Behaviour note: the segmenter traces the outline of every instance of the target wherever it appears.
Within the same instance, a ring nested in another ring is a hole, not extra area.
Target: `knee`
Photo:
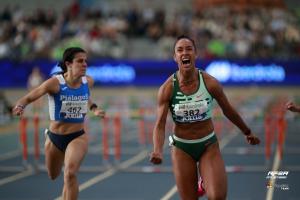
[[[71,167],[66,167],[64,171],[64,179],[65,183],[70,184],[72,184],[75,180],[76,182],[76,171],[74,167],[70,166]]]

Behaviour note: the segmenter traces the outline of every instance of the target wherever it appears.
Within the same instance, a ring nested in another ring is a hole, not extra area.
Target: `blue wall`
[[[267,61],[240,60],[230,61],[226,60],[202,61],[197,62],[198,67],[205,70],[219,80],[224,85],[240,86],[247,85],[291,86],[300,85],[300,60],[288,61]],[[121,60],[90,60],[87,73],[93,77],[96,85],[107,86],[157,86],[162,84],[171,74],[177,70],[177,65],[173,60],[163,61],[141,60],[137,61]],[[0,84],[0,88],[19,87],[26,87],[27,79],[31,71],[34,66],[39,66],[41,70],[47,78],[50,77],[51,72],[56,64],[54,61],[43,60],[39,60],[24,62],[15,62],[7,60],[0,60],[0,71],[1,75]]]

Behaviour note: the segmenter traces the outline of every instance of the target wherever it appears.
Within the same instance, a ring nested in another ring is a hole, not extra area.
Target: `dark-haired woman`
[[[87,62],[87,54],[83,49],[76,47],[72,47],[65,50],[63,56],[60,66],[63,72],[52,77],[45,81],[38,87],[33,90],[28,94],[18,100],[13,110],[13,114],[18,116],[22,115],[26,106],[46,94],[48,94],[49,104],[50,123],[49,128],[45,131],[46,135],[45,148],[45,161],[49,177],[53,180],[59,176],[59,175],[64,164],[64,176],[63,199],[68,199],[73,200],[78,198],[78,190],[77,173],[88,148],[88,138],[84,131],[84,119],[88,109],[93,112],[95,116],[104,117],[104,111],[98,108],[96,104],[91,101],[90,94],[90,89],[93,84],[92,77],[86,76]]]
[[[196,49],[195,42],[190,38],[186,36],[182,36],[177,39],[174,48],[174,59],[178,66],[179,70],[169,77],[159,89],[158,94],[157,117],[153,133],[154,150],[150,155],[150,161],[155,164],[160,164],[163,159],[163,146],[165,139],[165,128],[168,110],[170,110],[174,122],[173,135],[169,136],[170,143],[173,147],[172,152],[173,171],[174,171],[177,188],[180,196],[182,200],[193,200],[198,199],[198,196],[203,194],[200,189],[197,193],[198,183],[198,173],[203,177],[199,181],[199,186],[203,187],[209,200],[214,199],[225,200],[227,191],[227,181],[224,163],[220,151],[219,145],[214,130],[212,119],[212,108],[213,98],[217,101],[226,117],[232,122],[244,133],[246,141],[252,145],[260,144],[260,140],[252,132],[229,102],[223,91],[222,87],[216,79],[208,74],[196,68]]]

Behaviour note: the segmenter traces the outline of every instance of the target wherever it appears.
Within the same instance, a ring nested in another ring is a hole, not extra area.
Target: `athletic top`
[[[58,121],[74,123],[82,123],[87,112],[88,105],[88,101],[90,94],[87,80],[86,76],[82,77],[82,83],[79,88],[74,89],[67,86],[66,82],[62,74],[53,76],[58,79],[60,86],[59,92],[53,95],[48,95],[49,103],[49,109],[50,119],[54,121]]]
[[[196,92],[190,95],[186,95],[180,90],[179,85],[178,79],[176,73],[174,73],[173,78],[173,89],[172,96],[169,103],[169,106],[172,116],[174,122],[185,123],[189,123],[201,121],[211,118],[213,97],[211,96],[206,87],[203,78],[202,73],[199,69],[199,79],[200,83]]]

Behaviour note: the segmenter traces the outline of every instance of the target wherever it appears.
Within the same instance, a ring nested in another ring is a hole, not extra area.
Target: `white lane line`
[[[24,169],[24,166],[0,166],[0,172],[10,172],[15,173],[24,171],[25,167]]]
[[[159,200],[168,200],[177,192],[177,188],[175,184],[166,194],[167,195],[165,195]]]
[[[278,145],[276,151],[276,152],[272,168],[272,171],[278,171],[280,164],[281,160],[280,157],[280,153],[278,147]],[[273,199],[274,189],[276,187],[274,187],[276,180],[274,177],[272,180],[271,178],[270,185],[274,186],[273,187],[269,188],[268,189],[266,197],[266,200],[271,200]]]
[[[21,151],[19,150],[13,150],[15,151],[5,152],[7,153],[2,153],[0,156],[0,161],[2,161],[16,157],[19,157],[17,156],[21,155]]]
[[[226,137],[222,138],[220,142],[219,141],[220,149],[223,149],[232,139],[238,135],[238,131],[237,133],[236,131],[232,133],[227,135]],[[176,194],[177,190],[176,183],[163,197],[162,196],[160,200],[169,200],[172,196]]]
[[[34,171],[32,167],[29,167],[27,170],[11,176],[1,179],[0,180],[0,186],[2,186],[8,183],[19,180],[20,179],[30,176],[34,174]]]
[[[220,144],[220,150],[222,150],[231,140],[237,136],[238,136],[238,132],[236,130],[235,132],[228,134],[226,137],[222,138],[219,144]]]
[[[80,192],[95,184],[100,182],[105,179],[115,174],[118,170],[119,169],[125,169],[136,163],[137,163],[144,159],[148,156],[148,152],[147,150],[143,150],[143,151],[129,159],[125,161],[120,164],[119,168],[112,168],[104,172],[85,182],[80,185],[79,186],[79,192]],[[56,198],[54,199],[56,200],[60,200],[63,198],[60,196]]]

